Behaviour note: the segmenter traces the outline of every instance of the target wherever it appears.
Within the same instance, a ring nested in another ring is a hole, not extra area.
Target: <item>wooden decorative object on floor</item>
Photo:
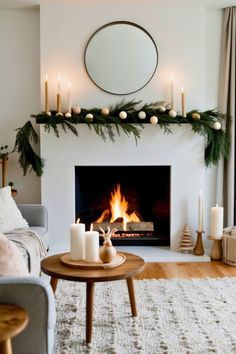
[[[179,246],[179,250],[183,253],[192,253],[193,251],[193,245],[191,237],[191,231],[187,223],[186,225],[185,223],[181,238]]]
[[[212,240],[213,242],[211,250],[211,259],[217,261],[222,260],[222,238],[218,238],[210,236],[208,236],[208,239]]]
[[[195,246],[193,250],[193,254],[199,256],[204,255],[204,251],[202,239],[202,234],[205,232],[203,231],[196,231],[197,233],[197,238]]]
[[[15,305],[7,304],[0,304],[0,354],[12,354],[11,338],[23,331],[26,326],[28,322],[28,315],[26,311],[21,307]]]

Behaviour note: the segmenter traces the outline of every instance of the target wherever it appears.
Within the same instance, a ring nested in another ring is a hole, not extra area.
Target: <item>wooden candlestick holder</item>
[[[203,231],[196,231],[197,235],[197,238],[195,246],[193,250],[193,254],[199,256],[204,255],[204,251],[202,239],[202,234],[205,232]]]

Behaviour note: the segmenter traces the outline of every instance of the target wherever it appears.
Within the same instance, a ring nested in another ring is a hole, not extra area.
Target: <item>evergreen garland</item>
[[[78,124],[84,123],[105,141],[107,140],[115,141],[115,131],[119,136],[122,131],[128,136],[133,135],[136,144],[141,135],[141,131],[144,127],[144,123],[150,123],[151,116],[156,116],[160,127],[167,134],[171,133],[171,124],[177,124],[180,126],[187,123],[191,125],[194,132],[205,137],[205,162],[207,167],[212,164],[217,165],[221,156],[228,160],[230,149],[230,140],[227,132],[222,127],[217,130],[213,127],[215,122],[223,123],[225,116],[216,110],[209,110],[202,112],[197,110],[193,110],[187,113],[186,118],[179,115],[173,118],[169,115],[170,110],[164,102],[158,102],[147,104],[141,106],[141,101],[132,100],[126,103],[123,101],[115,106],[109,108],[109,115],[103,115],[101,109],[95,108],[88,110],[82,108],[80,113],[72,112],[71,117],[68,118],[64,115],[57,115],[57,111],[51,111],[49,116],[47,112],[42,112],[36,115],[30,115],[36,119],[36,123],[44,124],[45,131],[50,132],[52,129],[57,137],[59,137],[59,132],[58,125],[60,125],[65,132],[70,131],[78,137]],[[20,154],[19,162],[25,175],[28,170],[34,170],[37,176],[41,176],[43,172],[44,160],[39,156],[35,152],[30,143],[38,144],[39,138],[33,127],[32,123],[29,121],[21,128],[17,129],[16,141],[14,150]],[[120,119],[119,114],[122,110],[127,113],[127,119]],[[146,118],[141,120],[138,115],[140,111],[145,112]],[[88,113],[93,115],[92,121],[86,117]],[[199,116],[194,119],[194,114]],[[137,106],[142,107],[137,110]]]

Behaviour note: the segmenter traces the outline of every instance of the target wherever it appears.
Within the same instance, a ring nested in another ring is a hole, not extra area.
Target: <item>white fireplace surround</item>
[[[204,191],[204,173],[205,169],[204,158],[204,138],[192,132],[190,125],[184,125],[180,127],[176,125],[171,126],[172,134],[164,134],[162,128],[150,124],[146,125],[137,144],[132,136],[128,137],[124,134],[117,136],[114,144],[110,141],[105,142],[85,125],[78,125],[79,137],[74,136],[71,132],[64,133],[60,127],[60,138],[55,137],[53,132],[47,133],[41,124],[41,155],[45,160],[45,166],[42,178],[42,203],[47,207],[49,215],[50,245],[55,248],[69,249],[69,236],[70,224],[75,221],[75,187],[74,166],[84,165],[93,166],[104,165],[108,166],[117,165],[171,165],[171,251],[177,250],[183,224],[188,223],[194,235],[197,228],[197,219],[198,215],[197,204],[199,191]],[[100,176],[94,175],[94,183],[99,183]],[[155,182],[150,174],[150,182],[155,189]]]

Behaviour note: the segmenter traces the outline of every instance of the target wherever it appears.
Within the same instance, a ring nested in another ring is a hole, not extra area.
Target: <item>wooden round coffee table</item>
[[[12,354],[11,338],[15,336],[21,332],[26,326],[28,322],[28,315],[25,309],[19,306],[10,304],[0,304],[0,354]]]
[[[48,257],[42,260],[41,264],[41,268],[44,273],[51,276],[51,285],[55,293],[56,290],[58,279],[70,280],[71,281],[86,282],[86,342],[91,343],[92,333],[93,301],[94,297],[94,284],[97,282],[105,282],[126,279],[130,301],[131,311],[133,317],[137,316],[137,312],[135,298],[135,294],[133,280],[133,276],[141,273],[144,269],[145,264],[144,260],[140,257],[130,253],[121,252],[126,256],[125,262],[121,265],[117,267],[108,269],[97,269],[95,270],[75,268],[66,265],[61,262],[61,257],[65,254],[59,254]]]

